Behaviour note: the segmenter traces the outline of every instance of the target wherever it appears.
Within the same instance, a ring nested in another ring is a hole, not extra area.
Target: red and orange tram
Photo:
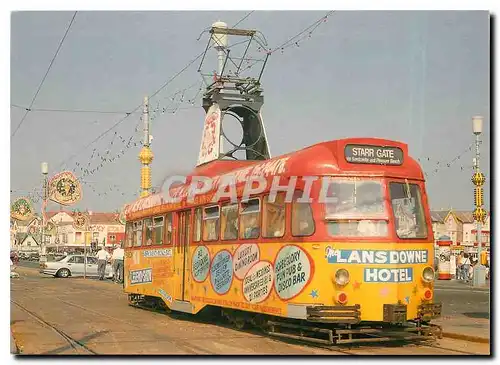
[[[260,161],[240,161],[218,160],[197,167],[184,183],[170,187],[168,196],[163,192],[139,199],[126,207],[125,278],[124,289],[131,304],[159,303],[170,310],[196,314],[208,306],[220,308],[222,313],[240,327],[246,322],[261,323],[271,335],[295,338],[304,337],[312,341],[328,343],[380,340],[396,335],[400,338],[425,338],[435,330],[430,321],[440,315],[442,305],[434,302],[433,237],[429,208],[422,169],[410,155],[406,144],[389,140],[370,138],[351,138],[325,142],[285,155]],[[235,200],[213,187],[193,197],[190,189],[194,176],[203,176],[217,182],[228,176],[234,178]],[[251,183],[251,194],[244,192],[250,178],[256,176],[265,183],[263,188]]]

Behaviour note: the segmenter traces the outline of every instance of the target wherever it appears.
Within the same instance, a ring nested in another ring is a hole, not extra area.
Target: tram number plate
[[[346,161],[350,163],[367,164],[392,165],[402,165],[403,161],[403,152],[400,148],[396,147],[361,145],[348,144],[345,148],[344,152]]]

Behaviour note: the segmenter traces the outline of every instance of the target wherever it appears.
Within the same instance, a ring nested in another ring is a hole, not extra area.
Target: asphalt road
[[[446,281],[448,282],[437,281],[435,288],[435,302],[443,302],[443,316],[453,316],[459,314],[471,318],[489,319],[490,307],[490,287],[478,289],[457,281]]]

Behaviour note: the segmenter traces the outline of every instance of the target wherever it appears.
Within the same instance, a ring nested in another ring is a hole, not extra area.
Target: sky
[[[468,149],[474,141],[471,118],[476,114],[484,117],[481,151],[481,169],[486,174],[485,207],[490,208],[490,15],[484,11],[377,11],[336,11],[308,37],[270,56],[262,77],[265,101],[262,111],[271,152],[274,157],[324,141],[350,137],[375,137],[397,140],[408,144],[410,155],[419,160],[427,176],[427,189],[431,209],[473,210],[472,164],[473,152]],[[10,186],[12,199],[41,189],[40,162],[49,162],[49,176],[72,168],[79,177],[85,168],[94,169],[101,164],[101,157],[116,157],[90,176],[83,177],[83,200],[72,208],[96,211],[114,211],[135,199],[140,185],[139,141],[141,137],[140,113],[124,114],[141,105],[144,95],[151,95],[206,48],[207,34],[199,35],[215,21],[221,20],[231,25],[243,19],[237,27],[261,30],[271,48],[277,47],[325,15],[327,11],[269,11],[179,12],[97,12],[83,11],[78,13],[28,115],[11,140]],[[151,109],[159,109],[151,123],[154,159],[152,166],[153,184],[158,186],[167,175],[189,172],[195,165],[199,150],[204,114],[201,104],[202,77],[197,71],[200,63],[196,61],[150,100]],[[11,18],[11,134],[17,128],[41,81],[73,16],[73,12],[13,12]],[[215,50],[208,50],[207,63],[217,60]],[[88,144],[119,121],[118,125],[93,144]],[[86,113],[47,111],[42,109],[82,110]],[[94,113],[89,111],[102,111],[118,113]],[[50,210],[60,208],[52,203]]]

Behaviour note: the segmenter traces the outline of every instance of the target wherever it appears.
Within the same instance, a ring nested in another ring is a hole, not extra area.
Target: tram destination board
[[[381,146],[348,144],[345,148],[344,152],[346,161],[350,163],[365,164],[392,165],[402,165],[403,161],[403,151],[397,147]]]

